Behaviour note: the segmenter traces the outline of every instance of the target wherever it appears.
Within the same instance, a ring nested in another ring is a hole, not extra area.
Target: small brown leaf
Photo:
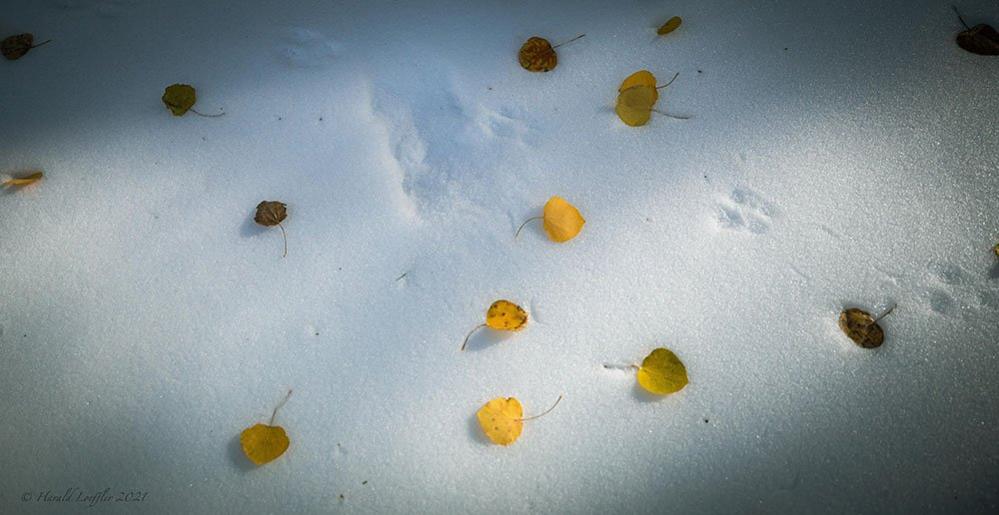
[[[0,52],[7,60],[15,60],[20,58],[33,48],[43,45],[51,41],[51,39],[37,45],[33,44],[34,38],[32,33],[25,33],[6,37],[0,44]]]
[[[519,64],[525,69],[532,72],[547,72],[553,69],[557,66],[557,55],[554,49],[548,40],[535,36],[530,38],[523,44],[518,53]]]
[[[857,308],[850,308],[841,312],[838,323],[841,330],[855,343],[859,346],[865,348],[875,348],[881,346],[884,341],[884,332],[877,322],[891,312],[891,308],[877,319],[873,318],[869,313]]]
[[[287,216],[286,204],[278,201],[263,201],[258,204],[254,220],[258,224],[263,226],[270,227],[277,225],[281,228],[284,239],[284,252],[283,257],[287,257],[287,239],[285,230],[281,223]]]
[[[999,258],[999,243],[997,243],[993,248],[993,250],[997,258]]]
[[[985,24],[980,24],[970,27],[966,24],[955,6],[954,10],[966,30],[960,32],[956,37],[956,41],[959,47],[971,53],[982,55],[992,56],[999,55],[999,32],[989,25]]]

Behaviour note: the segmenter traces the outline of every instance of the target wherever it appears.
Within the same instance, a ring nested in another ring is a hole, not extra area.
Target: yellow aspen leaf
[[[281,229],[284,241],[284,252],[283,257],[287,257],[287,239],[285,230],[281,222],[285,220],[287,216],[286,204],[278,201],[262,201],[257,205],[254,221],[258,224],[267,227],[277,226]]]
[[[674,393],[683,389],[688,383],[686,368],[677,356],[671,351],[665,348],[656,348],[644,359],[637,372],[637,380],[640,386],[652,394],[663,395]]]
[[[525,69],[532,72],[547,72],[553,69],[557,66],[558,62],[557,54],[554,49],[563,45],[581,38],[586,34],[582,34],[565,42],[554,46],[546,39],[536,36],[530,37],[523,44],[518,52],[518,60],[521,66]]]
[[[541,220],[545,231],[550,240],[560,243],[566,242],[578,235],[586,221],[579,212],[577,208],[561,197],[554,195],[547,201],[543,209],[543,216],[532,217],[523,222],[514,235],[516,239],[524,227],[529,223],[533,221]]]
[[[658,98],[658,91],[654,89],[657,85],[655,76],[647,70],[640,70],[628,76],[620,85],[618,91],[620,93],[627,89],[637,86],[647,86],[652,88],[655,93],[653,97],[653,105]]]
[[[479,325],[472,329],[467,335],[460,349],[464,350],[471,335],[479,329],[486,327],[494,330],[505,331],[518,331],[522,329],[526,326],[528,320],[528,316],[525,310],[516,304],[506,300],[497,300],[491,304],[487,311],[486,316],[485,323]]]
[[[168,86],[165,90],[161,99],[174,116],[182,116],[190,111],[200,116],[207,117],[216,117],[221,116],[225,113],[220,113],[212,115],[204,114],[197,111],[193,107],[197,101],[196,89],[192,85],[178,83]]]
[[[615,108],[615,112],[626,125],[634,127],[645,125],[650,120],[653,108],[658,96],[657,90],[653,87],[642,85],[637,85],[620,92],[617,101]]]
[[[496,444],[506,446],[511,444],[517,440],[522,432],[524,421],[535,419],[545,415],[554,409],[562,399],[561,394],[553,406],[541,414],[527,418],[523,418],[523,409],[519,401],[513,397],[506,398],[500,397],[490,400],[477,411],[477,418],[480,426],[490,441]]]
[[[875,319],[867,312],[857,308],[849,308],[841,312],[838,320],[838,324],[840,328],[854,343],[863,348],[875,348],[881,346],[884,341],[884,332],[877,322],[890,313],[894,308],[894,306]]]
[[[31,185],[39,181],[43,178],[43,172],[38,171],[22,177],[14,177],[6,178],[3,182],[4,187],[19,187]]]
[[[577,236],[585,224],[585,220],[580,213],[577,208],[562,198],[556,195],[551,197],[545,205],[543,212],[543,227],[549,238],[553,241],[563,243],[572,239]]]
[[[0,52],[7,60],[16,60],[22,57],[30,50],[38,47],[50,42],[51,39],[35,45],[33,33],[24,33],[7,37],[0,42]]]
[[[268,424],[257,423],[243,431],[240,436],[240,442],[243,452],[250,461],[259,466],[271,462],[284,454],[290,445],[290,441],[283,427],[274,425],[274,419],[278,410],[287,400],[291,393],[290,389],[284,399],[274,410]]]
[[[657,35],[665,35],[670,33],[679,28],[682,23],[682,19],[678,16],[674,16],[657,29]]]

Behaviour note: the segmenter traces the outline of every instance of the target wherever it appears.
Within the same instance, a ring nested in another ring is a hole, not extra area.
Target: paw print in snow
[[[320,33],[309,29],[297,28],[288,31],[286,37],[286,43],[280,47],[280,56],[290,65],[301,68],[313,68],[322,66],[335,57],[340,52],[340,45],[335,41],[326,37]]]
[[[774,205],[753,191],[746,189],[737,188],[717,205],[718,213],[718,223],[722,228],[759,234],[768,232],[772,224],[773,218],[776,214],[776,209]]]

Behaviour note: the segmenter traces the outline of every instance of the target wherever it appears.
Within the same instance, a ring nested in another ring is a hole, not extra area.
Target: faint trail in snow
[[[303,68],[315,68],[324,66],[334,59],[339,53],[342,46],[336,41],[323,35],[322,33],[304,28],[296,27],[285,30],[285,42],[279,48],[279,55],[285,62],[294,67]]]
[[[776,207],[757,193],[745,188],[736,188],[717,204],[719,227],[731,230],[749,232],[755,234],[763,234],[769,231],[777,212]]]
[[[111,18],[119,16],[125,10],[131,8],[139,3],[135,0],[54,0],[53,6],[60,9],[72,11],[89,11],[102,17],[107,18]]]

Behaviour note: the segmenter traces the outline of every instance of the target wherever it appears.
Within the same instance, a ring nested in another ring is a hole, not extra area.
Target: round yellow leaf
[[[577,208],[559,196],[552,196],[545,205],[543,211],[543,227],[549,238],[553,241],[563,243],[572,239],[580,233],[585,221]]]
[[[664,348],[657,348],[644,359],[637,373],[637,380],[644,389],[653,394],[664,395],[674,393],[684,388],[688,383],[688,379],[685,366],[673,352]]]
[[[637,85],[624,90],[620,92],[616,104],[615,111],[621,120],[626,124],[633,127],[645,125],[651,117],[652,109],[658,97],[655,87],[644,85]]]
[[[168,107],[175,116],[182,116],[196,104],[196,91],[192,86],[185,84],[173,84],[166,88],[162,98],[163,103]]]
[[[259,466],[270,462],[281,456],[289,447],[290,441],[284,429],[279,426],[271,426],[258,423],[242,432],[240,438],[241,447],[245,455],[255,464]]]
[[[482,430],[493,443],[506,446],[511,444],[519,438],[523,428],[523,408],[517,399],[512,397],[508,398],[498,397],[487,402],[477,413],[477,417]]]
[[[622,92],[627,89],[637,86],[647,86],[653,88],[653,104],[658,100],[658,90],[655,89],[657,85],[655,76],[647,70],[640,70],[628,76],[621,84],[618,91]]]
[[[519,306],[507,300],[497,300],[488,308],[486,316],[486,325],[490,328],[496,330],[513,331],[517,331],[521,329],[526,325],[528,318],[527,312]]]

